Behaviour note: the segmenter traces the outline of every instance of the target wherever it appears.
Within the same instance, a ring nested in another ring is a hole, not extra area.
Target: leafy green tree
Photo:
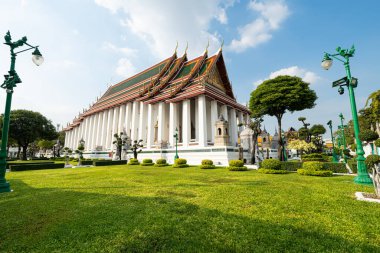
[[[309,143],[310,141],[311,143],[311,136],[310,132],[308,128],[309,125],[310,127],[310,123],[306,123],[306,118],[304,117],[300,117],[297,119],[303,123],[303,127],[299,129],[299,134],[301,139],[304,140]]]
[[[326,134],[326,129],[323,125],[319,124],[315,124],[317,125],[313,125],[310,129],[310,134],[312,137],[312,141],[315,145],[317,147],[317,151],[320,152],[324,151],[323,150],[323,143],[322,136],[325,132]]]
[[[54,145],[54,141],[50,140],[47,140],[43,139],[39,141],[38,142],[37,144],[40,149],[43,150],[44,153],[46,153],[46,150],[51,149],[52,149]]]
[[[374,122],[376,131],[380,136],[380,90],[378,90],[370,94],[366,102],[365,106],[366,108],[369,104],[369,111],[372,117],[371,117]]]
[[[279,76],[275,78],[265,81],[256,88],[251,94],[249,105],[252,117],[261,117],[265,115],[274,116],[277,118],[278,128],[281,132],[282,128],[281,122],[283,116],[287,111],[292,112],[312,108],[315,106],[315,102],[317,98],[315,91],[311,90],[308,83],[304,82],[301,78],[288,76]],[[284,160],[283,154],[284,144],[280,138],[279,145],[278,154],[280,154],[280,159]]]
[[[57,138],[57,134],[56,130],[51,121],[38,112],[31,111],[27,110],[12,110],[10,116],[9,137],[14,139],[17,142],[18,146],[22,148],[22,159],[25,160],[27,159],[27,149],[30,144],[39,139],[43,139],[50,140]],[[3,114],[1,117],[1,124],[3,121]]]
[[[254,118],[254,120],[250,123],[249,127],[253,130],[252,142],[253,150],[251,160],[251,164],[255,164],[256,160],[255,156],[257,148],[258,142],[258,137],[261,132],[261,124],[263,121],[264,120],[260,117],[261,118]]]

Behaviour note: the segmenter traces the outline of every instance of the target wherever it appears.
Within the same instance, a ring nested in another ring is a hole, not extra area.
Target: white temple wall
[[[169,146],[174,148],[176,140],[174,137],[175,133],[176,133],[176,129],[178,130],[178,108],[178,103],[170,103],[169,106]]]
[[[105,139],[104,150],[109,150],[110,144],[112,141],[112,135],[111,137],[112,132],[113,114],[113,108],[108,109],[107,124],[105,131],[106,138]]]
[[[133,103],[132,110],[131,127],[131,134],[130,136],[132,141],[137,140],[138,138],[138,130],[139,116],[138,118],[139,110],[139,103],[138,101],[134,101]]]
[[[206,97],[206,115],[207,129],[206,134],[207,132],[207,143],[212,142],[212,129],[214,124],[213,123],[211,117],[211,103],[210,99]]]
[[[119,114],[120,107],[115,107],[113,113],[113,121],[112,125],[111,140],[109,144],[110,151],[111,150],[115,149],[114,148],[113,140],[114,142],[115,138],[114,140],[114,134],[116,134],[118,130],[118,126]]]
[[[184,147],[188,147],[189,145],[190,140],[191,128],[190,121],[191,123],[190,110],[190,100],[187,99],[182,101],[182,144]]]
[[[130,139],[131,136],[131,127],[132,111],[132,104],[133,103],[129,102],[126,104],[125,119],[125,132]]]
[[[118,123],[117,134],[120,135],[120,133],[124,132],[125,130],[125,123],[126,109],[126,105],[121,105],[119,111],[119,118]]]
[[[139,126],[138,139],[143,141],[144,146],[146,145],[147,141],[147,113],[148,115],[147,108],[147,104],[145,104],[142,102],[140,102],[139,119]]]
[[[211,142],[214,143],[215,141],[215,123],[218,119],[219,114],[218,113],[218,104],[216,100],[211,100],[210,105],[210,110],[211,108],[210,114],[211,117],[210,122],[212,123],[208,125],[210,125],[211,133]]]
[[[101,133],[103,121],[103,116],[104,112],[103,111],[98,113],[97,114],[97,121],[98,119],[97,124],[96,134],[95,145],[95,149],[97,146],[101,146]]]
[[[201,148],[207,146],[207,122],[206,103],[206,99],[205,95],[201,95],[197,97],[196,109],[197,109],[197,123],[198,132],[198,144]]]
[[[106,150],[105,144],[106,142],[106,135],[107,129],[106,131],[108,120],[108,111],[106,110],[104,110],[102,116],[102,124],[100,132],[101,137],[100,138],[100,146],[102,146],[102,150]]]

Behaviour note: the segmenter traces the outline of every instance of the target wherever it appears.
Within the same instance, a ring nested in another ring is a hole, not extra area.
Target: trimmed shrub
[[[140,164],[143,166],[153,166],[154,164],[152,160],[153,159],[143,159],[143,162]]]
[[[162,167],[170,165],[166,162],[166,159],[157,159],[155,164],[153,165],[156,167]]]
[[[179,158],[175,160],[173,166],[171,167],[176,168],[184,168],[190,166],[187,164],[187,160],[182,158]]]
[[[93,161],[91,160],[83,160],[85,161],[81,161],[82,165],[93,165]]]
[[[324,177],[331,176],[333,175],[332,171],[328,170],[324,170],[324,163],[315,161],[312,161],[308,162],[304,162],[303,165],[302,169],[298,169],[297,172],[297,173],[301,175],[316,176],[320,176]]]
[[[99,166],[116,165],[120,165],[127,164],[127,160],[120,160],[116,161],[108,160],[100,160],[102,161],[98,160],[100,161],[93,161],[93,165],[95,166]]]
[[[290,172],[286,170],[279,170],[267,169],[261,168],[259,169],[258,170],[259,173],[268,174],[287,174]]]
[[[345,164],[343,163],[336,163],[330,162],[327,162],[323,163],[323,170],[333,171],[331,172],[335,173],[348,173],[348,171]]]
[[[205,160],[202,160],[201,164],[204,165],[213,165],[213,161],[208,159],[203,159]]]
[[[313,153],[309,154],[305,154],[301,156],[301,158],[303,162],[310,161],[319,161],[317,162],[329,161],[327,157],[324,154],[320,153]]]
[[[242,167],[244,166],[244,162],[240,160],[230,160],[229,162],[229,166],[234,167]]]
[[[302,168],[302,162],[296,161],[281,161],[281,170],[292,171],[298,171],[296,170]]]
[[[213,165],[213,161],[208,159],[203,159],[205,160],[202,160],[200,167],[202,169],[214,169],[215,167],[215,165]]]
[[[10,170],[13,171],[19,171],[36,170],[51,169],[64,168],[65,164],[63,163],[35,163],[33,164],[26,164],[10,165]]]
[[[380,147],[380,139],[376,139],[378,140],[374,141],[374,143],[376,147]]]
[[[328,177],[333,175],[332,171],[326,170],[318,170],[315,171],[313,170],[299,169],[298,168],[297,173],[301,175],[314,176]]]
[[[311,161],[309,162],[304,162],[302,168],[306,170],[315,170],[313,171],[319,170],[323,170],[323,164],[324,163],[315,161]]]
[[[128,165],[140,165],[140,164],[138,160],[139,159],[131,158],[128,163]]]
[[[262,165],[261,163],[262,168],[272,170],[281,170],[281,162],[279,160],[275,159],[265,159],[262,163]]]
[[[375,165],[380,163],[380,156],[378,155],[368,155],[366,158],[365,162],[367,169],[367,171],[371,173],[372,175],[372,167],[373,169]]]
[[[240,160],[230,160],[229,162],[229,166],[227,167],[225,167],[231,171],[246,171],[248,170],[246,166],[244,166],[244,162]]]

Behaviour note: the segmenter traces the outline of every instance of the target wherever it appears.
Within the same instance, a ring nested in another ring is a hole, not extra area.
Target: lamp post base
[[[0,193],[7,192],[11,192],[10,185],[8,182],[3,182],[5,183],[0,183]]]
[[[372,181],[368,174],[364,175],[359,175],[354,178],[354,182],[357,184],[368,185],[372,185]]]

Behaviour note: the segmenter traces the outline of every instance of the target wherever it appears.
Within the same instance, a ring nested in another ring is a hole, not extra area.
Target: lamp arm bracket
[[[15,55],[16,55],[23,52],[28,51],[32,49],[34,49],[38,47],[39,46],[32,46],[28,44],[27,45],[31,47],[26,49],[25,49],[15,53]]]
[[[347,62],[337,57],[338,56],[341,54],[330,54],[325,52],[327,55],[331,57],[344,63],[345,63]]]

